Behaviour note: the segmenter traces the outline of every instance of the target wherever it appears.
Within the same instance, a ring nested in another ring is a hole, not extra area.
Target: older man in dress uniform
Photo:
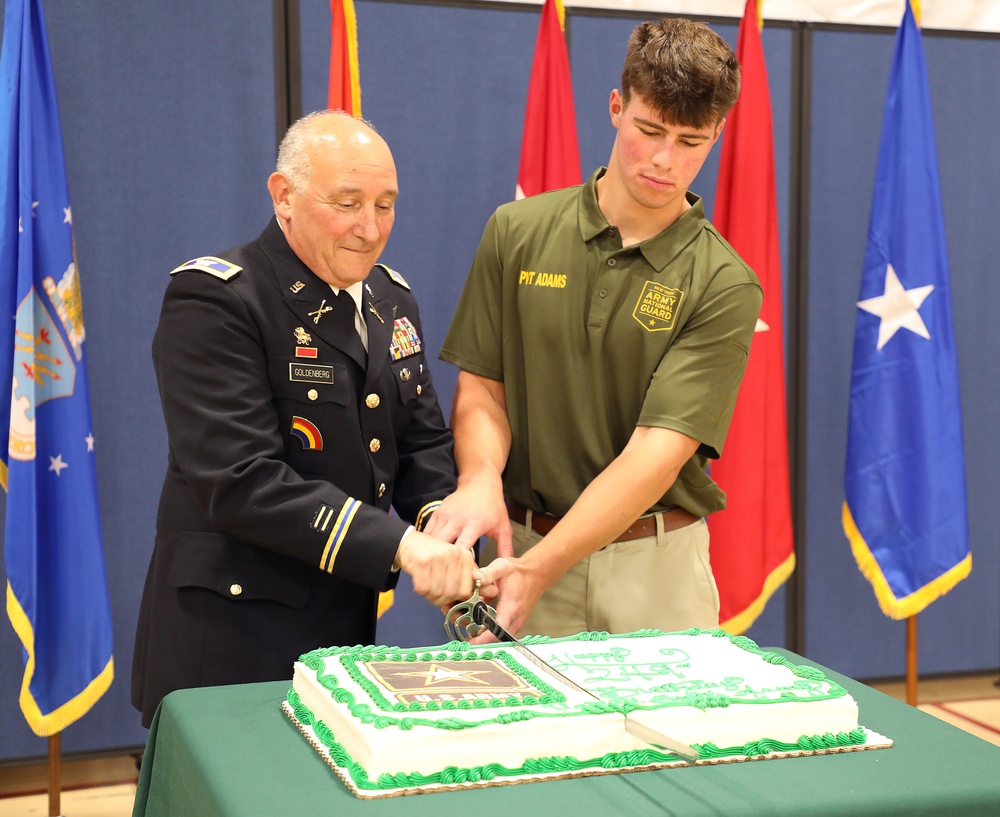
[[[374,641],[378,592],[394,587],[400,569],[410,574],[416,591],[439,605],[471,594],[475,566],[472,552],[421,533],[422,525],[455,484],[452,437],[445,425],[431,381],[416,302],[403,276],[377,262],[393,226],[398,177],[388,145],[368,124],[341,112],[320,112],[295,123],[282,141],[276,170],[267,181],[276,214],[257,240],[214,256],[196,258],[172,271],[153,345],[153,356],[169,440],[169,461],[158,513],[156,540],[142,602],[135,646],[132,699],[147,726],[164,694],[179,688],[291,678],[293,663],[301,653],[322,646]]]

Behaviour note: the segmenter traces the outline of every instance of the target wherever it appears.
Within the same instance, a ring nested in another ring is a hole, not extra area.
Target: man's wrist
[[[409,535],[415,531],[415,527],[413,525],[409,525],[402,535],[400,539],[392,566],[392,572],[398,572],[401,568],[401,553],[403,548],[403,544]]]

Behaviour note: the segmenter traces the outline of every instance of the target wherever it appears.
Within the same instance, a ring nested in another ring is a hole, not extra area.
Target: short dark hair
[[[740,87],[740,69],[738,61],[726,42],[706,25],[681,18],[665,18],[656,23],[648,22],[636,26],[629,39],[621,80],[623,103],[627,105],[632,95],[640,96],[667,121],[698,128],[716,124],[726,116],[738,99]]]

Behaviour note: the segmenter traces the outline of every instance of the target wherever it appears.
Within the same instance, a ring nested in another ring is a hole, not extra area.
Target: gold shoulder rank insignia
[[[227,281],[242,271],[242,267],[213,256],[204,256],[190,260],[171,271],[170,275],[187,270],[196,270],[208,273],[222,280]]]
[[[408,290],[411,288],[401,274],[384,264],[380,263],[375,266],[377,266],[383,269],[390,279],[400,286]]]

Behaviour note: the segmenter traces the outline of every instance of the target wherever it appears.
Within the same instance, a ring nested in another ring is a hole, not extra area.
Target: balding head
[[[356,147],[381,146],[391,156],[388,146],[372,125],[366,121],[340,110],[326,110],[311,113],[295,122],[287,131],[280,144],[275,171],[284,175],[295,189],[302,190],[308,185],[312,171],[311,154],[318,150]]]
[[[370,124],[343,112],[323,111],[304,117],[289,129],[280,146],[276,170],[267,181],[279,222],[292,250],[321,279],[338,287],[345,287],[366,277],[388,240],[394,219],[394,205],[398,192],[395,166],[388,145]]]

